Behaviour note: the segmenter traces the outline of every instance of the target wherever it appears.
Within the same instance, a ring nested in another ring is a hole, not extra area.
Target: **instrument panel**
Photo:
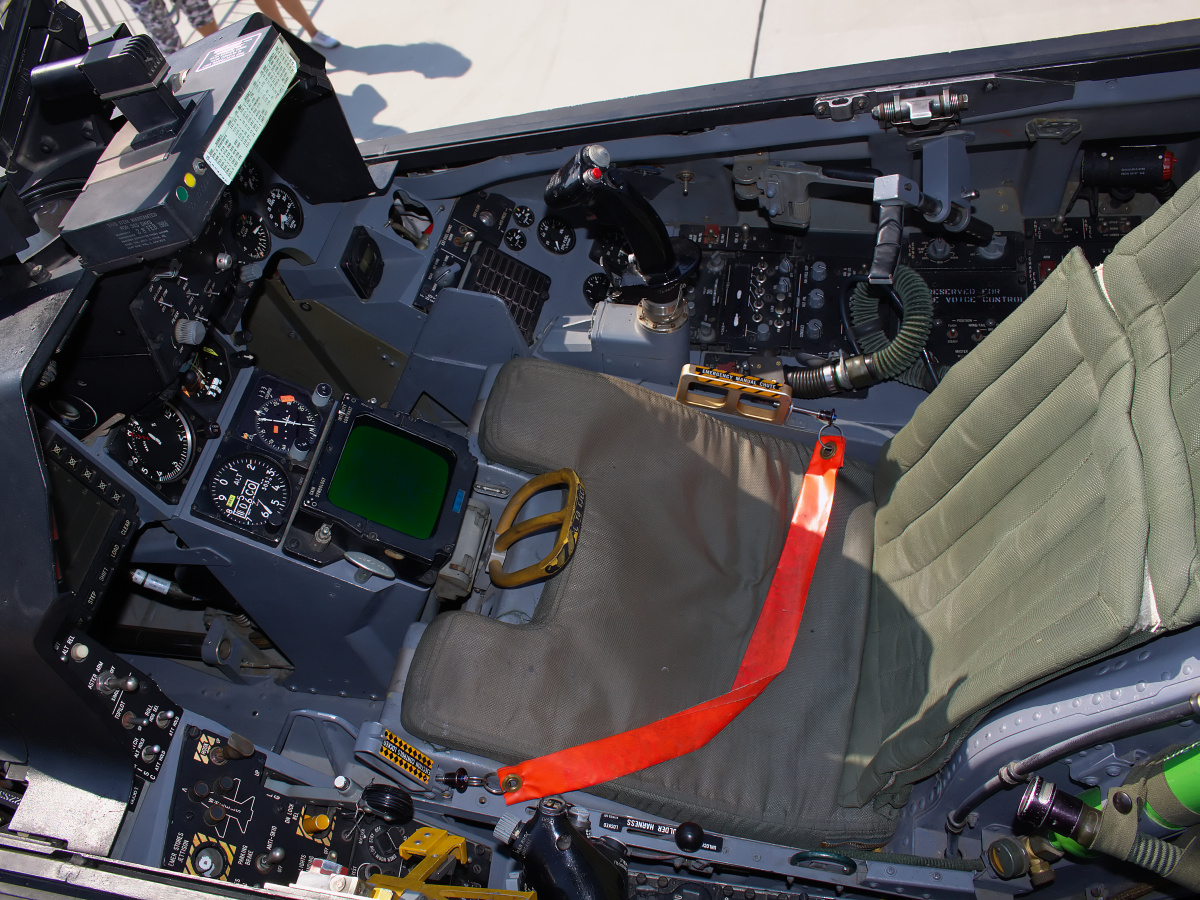
[[[204,483],[192,505],[193,514],[271,546],[278,545],[303,482],[310,454],[315,450],[325,423],[324,404],[303,388],[265,373],[259,373],[245,394],[204,478]]]

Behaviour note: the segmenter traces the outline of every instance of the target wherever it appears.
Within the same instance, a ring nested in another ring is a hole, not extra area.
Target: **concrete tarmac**
[[[1195,0],[961,0],[933,0],[904,7],[888,0],[853,0],[821,4],[804,0],[613,0],[600,4],[566,0],[443,0],[435,3],[399,0],[302,0],[319,29],[341,40],[341,46],[325,52],[331,79],[342,99],[356,138],[366,139],[646,93],[840,65],[1175,21],[1200,16]],[[257,10],[253,0],[217,0],[213,4],[219,24],[227,25]],[[126,17],[135,31],[143,30],[121,0],[90,0]],[[184,18],[179,31],[185,43],[197,37]]]

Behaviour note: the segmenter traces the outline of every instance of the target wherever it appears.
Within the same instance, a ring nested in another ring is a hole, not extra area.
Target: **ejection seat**
[[[1195,495],[1200,449],[1200,179],[1193,179],[1170,203],[1125,239],[1097,273],[1076,249],[1029,299],[949,374],[870,466],[850,458],[838,479],[834,509],[788,668],[716,738],[696,752],[591,789],[651,814],[698,822],[707,829],[797,846],[886,840],[913,783],[938,769],[987,711],[1013,694],[1090,659],[1199,619]],[[418,646],[403,697],[403,726],[430,741],[513,763],[654,721],[729,690],[780,553],[788,520],[812,448],[744,429],[618,379],[527,358],[509,363],[499,375],[483,416],[479,443],[487,458],[533,473],[571,466],[587,485],[587,508],[576,555],[565,570],[547,583],[532,622],[515,624],[461,611],[435,618]]]

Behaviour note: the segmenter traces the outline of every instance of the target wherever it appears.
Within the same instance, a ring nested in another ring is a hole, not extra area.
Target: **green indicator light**
[[[176,190],[176,195],[178,199],[182,202],[186,202],[188,199],[188,193],[187,189],[183,186],[179,186]]]

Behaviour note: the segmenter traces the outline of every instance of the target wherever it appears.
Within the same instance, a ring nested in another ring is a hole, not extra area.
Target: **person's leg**
[[[339,42],[335,39],[319,31],[303,7],[301,0],[278,0],[278,5],[276,0],[256,0],[259,9],[279,24],[281,28],[287,29],[279,9],[280,4],[293,17],[297,20],[308,35],[311,43],[324,49],[328,49],[338,46]]]
[[[207,36],[213,34],[217,29],[214,13],[208,0],[180,0],[183,10],[191,24],[201,36]]]
[[[130,0],[130,6],[164,55],[181,49],[182,44],[177,31],[163,0]]]
[[[277,0],[283,9],[296,20],[310,37],[314,36],[318,30],[302,4],[301,0]]]
[[[287,26],[283,21],[283,16],[275,0],[255,0],[256,4],[261,12],[278,24],[282,29],[287,30]]]

